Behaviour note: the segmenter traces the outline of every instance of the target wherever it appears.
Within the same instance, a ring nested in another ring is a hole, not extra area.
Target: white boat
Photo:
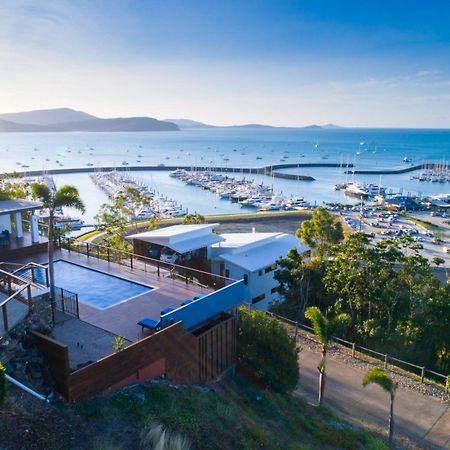
[[[412,162],[412,159],[410,157],[406,156],[403,158],[403,162],[407,163]]]
[[[63,228],[64,226],[68,226],[72,229],[77,230],[81,228],[84,223],[80,218],[74,218],[67,216],[56,216],[54,219],[54,224],[55,228]]]
[[[182,169],[177,169],[169,173],[169,176],[175,178],[181,178],[188,175],[188,173],[186,170]]]

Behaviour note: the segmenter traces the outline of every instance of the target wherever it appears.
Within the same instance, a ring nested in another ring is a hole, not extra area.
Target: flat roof
[[[281,233],[275,233],[276,235],[274,239],[270,239],[266,244],[254,247],[235,253],[224,253],[219,255],[218,258],[231,263],[248,271],[253,272],[264,268],[276,262],[281,257],[285,257],[290,249],[297,248],[300,254],[310,249],[307,246],[303,244],[293,235]]]
[[[179,253],[184,253],[206,247],[224,240],[222,236],[218,235],[213,232],[212,227],[220,225],[216,223],[210,224],[202,224],[176,225],[127,236],[126,240],[139,240],[167,247]]]
[[[0,201],[0,215],[4,215],[13,213],[18,212],[32,211],[38,209],[42,209],[43,206],[42,203],[38,202],[31,201],[19,199],[12,199],[10,200],[4,200]]]
[[[271,241],[277,236],[284,234],[280,232],[267,232],[263,233],[255,232],[250,232],[246,233],[226,233],[220,234],[225,240],[212,246],[215,248],[236,248],[243,247],[250,244],[258,243],[262,243],[266,240]]]

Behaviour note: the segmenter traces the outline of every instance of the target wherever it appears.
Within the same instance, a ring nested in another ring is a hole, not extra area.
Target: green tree
[[[190,214],[186,215],[183,219],[183,224],[204,224],[207,222],[205,217],[202,215],[198,213],[193,213],[195,214]]]
[[[319,207],[314,210],[310,220],[304,221],[302,223],[296,234],[305,244],[315,251],[315,255],[319,258],[322,258],[332,253],[333,246],[339,243],[344,238],[342,224],[338,218],[321,207]]]
[[[48,260],[50,291],[51,303],[55,301],[54,259],[54,252],[55,230],[54,226],[55,210],[66,207],[74,208],[82,212],[85,212],[85,207],[79,195],[79,193],[76,187],[69,185],[65,185],[60,188],[53,194],[46,184],[34,183],[32,186],[32,193],[34,198],[38,199],[43,203],[43,207],[49,210],[48,229]]]
[[[323,270],[320,260],[305,261],[296,249],[291,249],[285,258],[281,258],[277,261],[278,267],[274,274],[274,278],[279,283],[277,290],[282,300],[271,305],[271,311],[298,322],[303,322],[305,311],[312,301],[320,302],[323,298],[323,284],[322,282]]]
[[[319,392],[318,399],[319,405],[322,405],[325,387],[326,369],[326,358],[328,347],[333,335],[339,331],[349,326],[351,319],[348,314],[342,313],[332,318],[328,318],[324,315],[321,312],[318,307],[308,307],[305,312],[305,316],[311,323],[315,334],[319,340],[322,346],[322,354],[321,361],[318,366],[319,376]]]
[[[433,257],[432,260],[431,260],[434,265],[438,267],[446,262],[445,261],[443,258],[437,257]]]
[[[388,375],[386,371],[380,368],[373,368],[367,372],[363,379],[363,386],[365,387],[370,384],[374,383],[380,386],[385,392],[389,393],[390,397],[390,409],[389,418],[388,437],[390,443],[393,439],[394,429],[394,406],[395,394],[397,387],[397,383],[394,382],[392,378]]]
[[[274,318],[259,310],[249,311],[241,306],[239,310],[238,357],[242,364],[248,367],[270,388],[279,392],[285,392],[293,390],[297,385],[299,373],[298,351],[294,337],[289,336],[286,326]]]

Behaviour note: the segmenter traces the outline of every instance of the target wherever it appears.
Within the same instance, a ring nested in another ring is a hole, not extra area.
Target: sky
[[[333,123],[345,126],[368,127],[391,127],[450,128],[450,0],[358,0],[76,0],[0,0],[0,113],[69,106],[101,117],[146,116],[158,118],[186,118],[222,125],[257,123],[285,126]]]

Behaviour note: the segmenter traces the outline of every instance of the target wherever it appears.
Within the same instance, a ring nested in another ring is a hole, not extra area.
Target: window
[[[276,270],[277,266],[277,264],[275,263],[273,264],[272,265],[265,268],[265,272],[266,274],[272,271]]]
[[[248,285],[248,274],[244,274],[243,277],[245,286],[246,285]]]
[[[226,278],[230,278],[230,273],[229,269],[225,269],[225,276]]]
[[[252,304],[254,304],[260,301],[265,299],[265,294],[262,294],[252,299]]]
[[[259,270],[258,275],[261,276],[262,276],[262,270]]]

